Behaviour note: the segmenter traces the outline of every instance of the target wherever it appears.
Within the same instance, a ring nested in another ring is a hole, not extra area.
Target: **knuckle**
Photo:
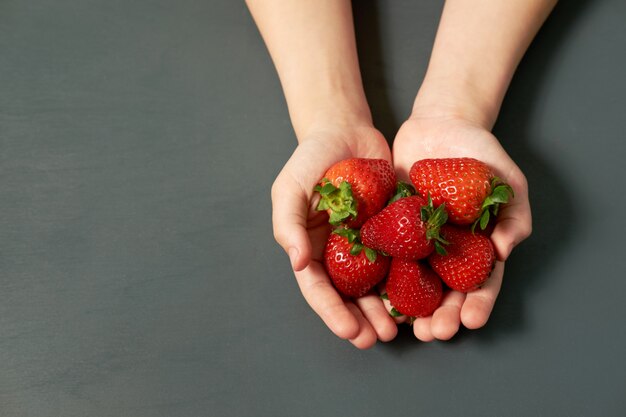
[[[273,229],[273,236],[277,243],[282,246],[284,247],[287,239],[287,235],[282,228],[278,227],[274,222]]]
[[[528,222],[525,227],[523,231],[523,235],[524,239],[528,238],[532,233],[533,229],[532,224],[531,222]]]
[[[272,201],[276,201],[277,197],[278,199],[279,192],[281,188],[281,184],[282,180],[280,176],[274,180],[270,190],[270,194]]]

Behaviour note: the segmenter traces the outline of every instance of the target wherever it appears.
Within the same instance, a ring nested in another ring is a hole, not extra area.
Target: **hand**
[[[500,209],[491,238],[496,251],[497,261],[491,276],[481,288],[468,294],[452,291],[445,294],[441,305],[430,317],[420,318],[413,323],[415,336],[422,341],[430,341],[436,339],[447,340],[456,334],[461,323],[466,327],[472,329],[480,328],[487,322],[500,289],[504,270],[504,262],[516,245],[531,234],[531,216],[526,179],[522,172],[507,154],[498,141],[488,130],[475,123],[456,117],[438,115],[434,117],[426,116],[413,116],[403,124],[396,137],[393,146],[394,165],[400,180],[408,180],[408,172],[415,161],[426,158],[459,157],[471,157],[484,161],[494,170],[495,174],[509,184],[514,189],[515,197]]]
[[[346,128],[339,126],[326,126],[311,128],[302,138],[299,145],[276,179],[272,188],[274,237],[289,255],[299,287],[307,302],[337,336],[348,340],[357,347],[364,349],[373,346],[377,339],[388,341],[394,338],[398,327],[388,314],[377,294],[372,293],[353,301],[342,298],[334,288],[323,266],[323,250],[330,231],[327,214],[315,210],[319,197],[312,190],[330,166],[343,159],[354,157],[381,158],[391,160],[389,147],[381,133],[372,127]]]

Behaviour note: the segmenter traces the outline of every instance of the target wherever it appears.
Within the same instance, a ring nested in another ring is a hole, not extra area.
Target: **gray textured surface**
[[[404,329],[395,341],[362,353],[332,335],[304,302],[291,275],[288,261],[271,237],[269,185],[296,145],[274,69],[243,3],[226,1],[104,0],[9,1],[0,4],[0,416],[378,416],[382,415],[549,416],[622,416],[626,414],[626,326],[624,234],[626,101],[626,25],[626,3],[620,0],[562,2],[533,45],[514,80],[495,131],[530,180],[536,233],[517,250],[507,268],[503,290],[488,326],[478,332],[463,331],[450,343],[421,344]],[[425,69],[441,6],[440,2],[358,2],[356,16],[365,83],[378,126],[390,136],[406,116]]]

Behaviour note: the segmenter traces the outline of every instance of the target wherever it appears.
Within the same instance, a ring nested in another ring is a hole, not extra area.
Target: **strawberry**
[[[326,172],[324,177],[315,189],[322,195],[317,210],[326,210],[329,215],[329,222],[333,225],[343,224],[351,228],[358,228],[369,218],[382,209],[394,192],[396,184],[396,175],[390,163],[383,159],[353,158],[340,161],[334,165]]]
[[[444,158],[440,159],[426,159],[415,162],[410,171],[409,175],[418,193],[424,196],[430,195],[436,208],[445,202],[450,223],[462,225],[479,224],[482,229],[486,228],[491,216],[496,216],[500,204],[508,202],[509,197],[513,197],[513,191],[511,187],[500,180],[485,163],[472,158]]]
[[[468,229],[446,225],[441,230],[442,236],[450,243],[446,246],[447,254],[443,255],[434,253],[427,259],[433,269],[451,289],[463,292],[468,292],[476,289],[487,280],[495,264],[495,256],[493,244],[486,235],[475,233]]]
[[[406,261],[396,258],[392,258],[388,279],[386,285],[387,296],[392,307],[393,305],[392,314],[400,313],[412,317],[425,317],[431,315],[441,303],[442,297],[442,284],[441,280],[430,268],[427,264],[421,261]]]
[[[367,221],[361,229],[361,239],[364,245],[383,252],[391,256],[407,260],[413,260],[425,258],[437,247],[439,251],[443,250],[440,243],[446,243],[439,236],[438,232],[441,225],[445,223],[447,216],[443,205],[435,211],[432,206],[432,202],[428,202],[419,196],[409,196],[395,201]]]
[[[351,297],[361,297],[371,290],[374,286],[384,279],[389,269],[390,261],[388,257],[377,254],[374,250],[365,247],[358,241],[358,231],[342,228],[335,231],[329,235],[324,252],[324,265],[334,285],[341,294]]]

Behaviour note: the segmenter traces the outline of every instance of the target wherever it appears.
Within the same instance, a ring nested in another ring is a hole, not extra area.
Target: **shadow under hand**
[[[573,193],[567,185],[568,181],[552,166],[547,158],[534,150],[532,146],[534,132],[530,129],[536,110],[541,103],[550,72],[555,66],[559,49],[583,12],[592,2],[588,0],[572,2],[559,2],[527,52],[517,71],[502,107],[494,132],[510,155],[520,166],[528,179],[531,204],[533,212],[533,234],[529,239],[516,248],[507,262],[502,290],[490,319],[485,328],[478,331],[473,331],[462,328],[452,340],[444,343],[463,343],[469,340],[487,341],[500,338],[503,332],[519,333],[525,329],[525,307],[542,280],[548,278],[550,266],[567,247],[573,236],[573,226],[579,216],[573,209],[569,211],[562,209],[575,207]],[[389,84],[386,79],[378,17],[378,6],[376,1],[366,1],[354,9],[357,40],[361,65],[367,75],[368,95],[376,125],[390,142],[400,125],[392,110],[390,97],[386,89]],[[416,341],[411,328],[401,324],[396,340],[384,346],[398,354],[422,345]]]
[[[590,1],[559,2],[527,52],[515,75],[500,113],[494,132],[512,158],[520,165],[528,180],[531,206],[533,215],[533,234],[529,239],[516,248],[507,262],[502,290],[489,322],[480,337],[493,338],[505,331],[519,332],[525,328],[524,304],[526,299],[532,295],[540,281],[549,277],[548,267],[566,248],[572,237],[572,230],[579,214],[571,209],[575,207],[572,191],[568,189],[567,182],[543,156],[532,150],[531,143],[536,132],[531,132],[529,128],[540,104],[544,87],[564,39],[575,26],[576,21]]]
[[[353,10],[356,40],[360,65],[362,69],[363,84],[367,86],[366,91],[368,102],[371,108],[374,124],[382,133],[391,147],[394,138],[400,126],[399,119],[394,115],[388,90],[389,84],[386,77],[386,65],[384,61],[382,39],[380,31],[379,8],[377,1],[373,0],[366,0],[353,5]]]

